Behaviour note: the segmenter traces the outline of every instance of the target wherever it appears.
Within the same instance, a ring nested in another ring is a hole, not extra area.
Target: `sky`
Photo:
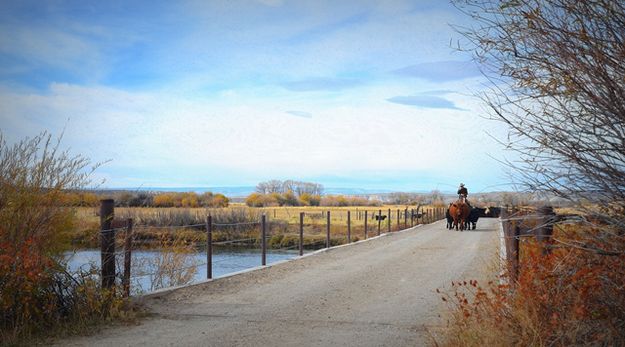
[[[4,1],[0,3],[0,129],[9,143],[47,131],[55,135],[63,134],[63,146],[96,162],[106,162],[94,173],[94,181],[104,180],[103,188],[247,186],[270,179],[294,179],[321,183],[326,186],[406,191],[453,190],[462,181],[474,192],[506,189],[506,171],[499,161],[508,155],[495,139],[505,136],[507,130],[499,123],[486,119],[484,106],[474,95],[484,89],[485,80],[469,56],[452,48],[459,36],[450,25],[470,25],[469,19],[445,1],[352,1],[296,0],[183,1]]]

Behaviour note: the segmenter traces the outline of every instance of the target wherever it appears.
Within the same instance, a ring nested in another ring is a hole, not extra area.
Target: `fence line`
[[[560,219],[555,213],[551,206],[544,206],[539,208],[534,211],[527,210],[522,210],[514,207],[510,208],[507,206],[501,209],[501,214],[500,218],[504,234],[503,239],[504,239],[510,284],[514,285],[518,278],[520,270],[520,257],[521,245],[520,240],[528,238],[535,238],[540,245],[542,254],[547,256],[551,251],[551,246],[554,224]],[[537,224],[535,225],[530,225],[526,223],[526,220]]]
[[[177,230],[193,228],[198,229],[204,227],[207,237],[207,261],[168,270],[175,272],[183,271],[201,266],[207,266],[207,278],[212,278],[212,268],[214,264],[227,262],[232,263],[232,259],[213,260],[212,246],[237,244],[252,241],[260,241],[261,255],[261,265],[265,266],[267,262],[267,240],[278,235],[291,235],[290,233],[272,232],[272,227],[284,226],[285,223],[267,219],[265,214],[261,214],[261,220],[254,222],[226,223],[214,223],[210,214],[206,219],[205,223],[165,226],[133,225],[133,219],[121,220],[114,219],[114,201],[111,199],[101,200],[100,214],[101,268],[102,288],[110,288],[114,286],[116,274],[115,263],[118,256],[124,255],[122,282],[124,295],[129,296],[131,279],[157,275],[162,272],[131,274],[132,248],[134,242],[143,241],[136,232],[143,230],[164,229]],[[378,220],[377,235],[382,233],[382,222],[386,223],[386,233],[414,226],[416,222],[426,223],[436,221],[440,216],[437,209],[423,211],[420,205],[415,208],[397,209],[394,222],[395,213],[390,208],[385,211],[381,209],[356,209],[355,220],[364,222],[360,225],[353,225],[351,210],[337,212],[341,222],[346,211],[346,222],[338,225],[347,228],[346,243],[353,242],[352,237],[353,231],[362,230],[365,240],[371,230],[368,222],[370,213],[372,220]],[[299,225],[299,232],[292,234],[298,236],[296,244],[271,249],[275,251],[287,251],[299,248],[299,256],[303,255],[304,248],[311,247],[316,247],[325,243],[325,248],[331,247],[332,241],[332,228],[338,226],[332,224],[331,211],[327,210],[320,213],[300,212]],[[212,237],[216,227],[236,227],[238,226],[253,226],[258,228],[259,237],[252,237],[220,241],[213,241]],[[304,227],[315,229],[322,233],[325,225],[325,238],[311,241],[304,242]],[[116,235],[117,231],[125,231],[125,238],[119,243],[120,250],[116,250]],[[313,223],[303,223],[307,216]],[[292,226],[286,221],[286,230]],[[246,266],[238,264],[241,268]]]

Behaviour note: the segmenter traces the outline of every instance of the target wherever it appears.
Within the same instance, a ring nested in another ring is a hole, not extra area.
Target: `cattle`
[[[383,221],[388,217],[385,215],[375,215],[375,220],[379,220]]]
[[[467,229],[472,230],[470,229],[475,230],[476,228],[476,224],[479,218],[479,217],[483,217],[486,216],[486,208],[479,208],[475,207],[470,210],[469,216],[467,220]]]
[[[449,207],[451,207],[451,202],[449,206],[446,210],[446,214],[445,215],[447,223],[446,227],[448,228],[446,229],[452,229],[453,227],[453,217],[451,216]]]
[[[488,207],[485,213],[484,217],[488,217],[497,218],[499,217],[501,212],[501,208],[499,207]]]

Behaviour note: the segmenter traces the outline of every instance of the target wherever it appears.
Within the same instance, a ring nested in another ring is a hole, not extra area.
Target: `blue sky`
[[[163,187],[252,185],[271,178],[315,181],[329,186],[406,190],[453,189],[461,180],[476,192],[506,182],[505,171],[494,158],[503,158],[504,151],[492,138],[506,135],[501,125],[483,118],[484,108],[471,94],[482,90],[485,81],[469,58],[449,47],[458,37],[450,26],[471,24],[450,4],[440,1],[320,1],[250,0],[246,1],[39,1],[1,2],[0,13],[0,127],[9,142],[47,130],[57,134],[65,129],[64,144],[96,162],[110,160],[96,172],[96,178],[106,178],[105,187],[159,186]]]

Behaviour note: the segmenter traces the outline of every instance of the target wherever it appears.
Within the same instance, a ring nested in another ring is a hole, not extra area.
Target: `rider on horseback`
[[[462,200],[468,204],[467,198],[468,194],[468,191],[464,184],[465,183],[460,183],[459,189],[458,189],[457,193],[459,197],[460,200]]]

